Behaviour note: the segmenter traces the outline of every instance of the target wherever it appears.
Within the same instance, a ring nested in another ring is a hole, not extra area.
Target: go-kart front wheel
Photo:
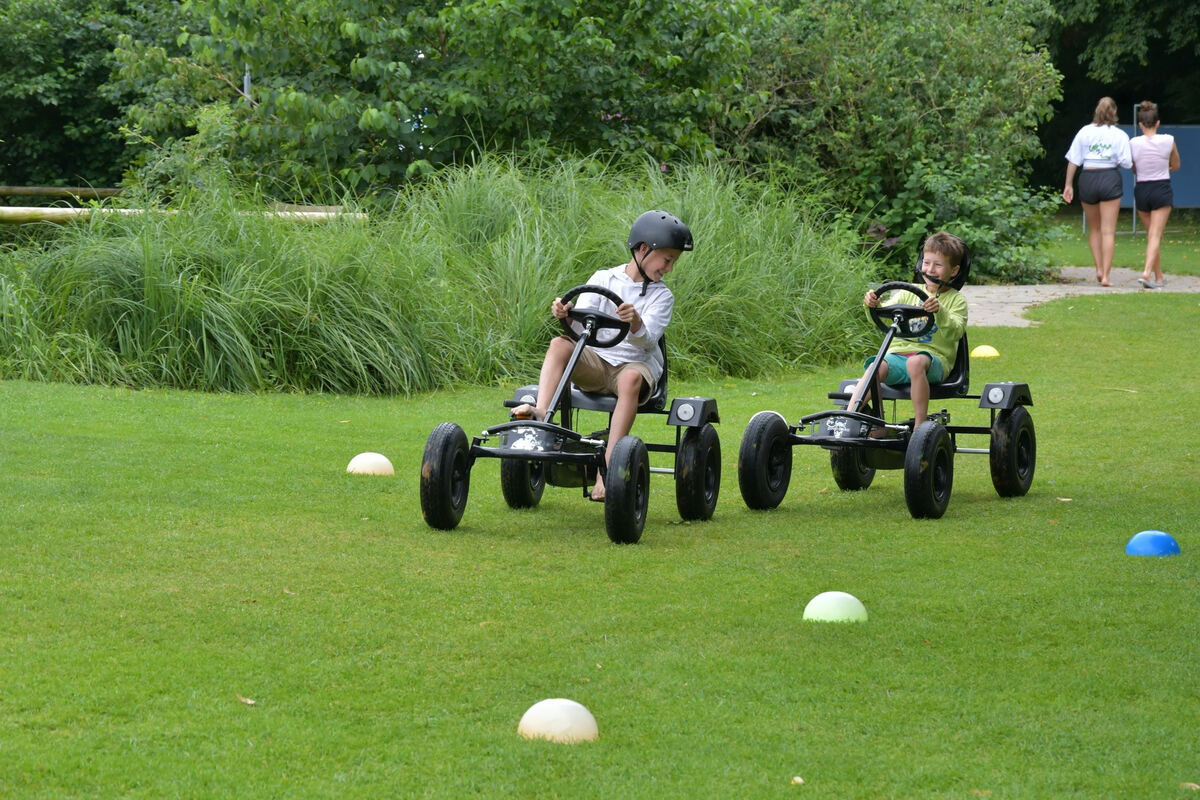
[[[444,422],[437,426],[427,440],[421,467],[420,486],[420,499],[423,516],[429,526],[444,530],[450,530],[456,527],[462,517],[468,497],[470,470],[469,448],[465,433],[456,423]]]
[[[999,496],[1004,497],[1024,496],[1028,492],[1033,480],[1036,458],[1036,440],[1032,418],[1025,406],[1016,406],[999,412],[991,429],[989,454],[992,482]]]
[[[605,519],[607,534],[612,542],[620,544],[636,544],[640,539],[647,515],[650,468],[647,449],[640,438],[628,435],[621,438],[614,447],[610,456],[605,483]]]
[[[867,466],[862,449],[847,447],[840,447],[830,450],[830,460],[833,476],[838,487],[843,491],[857,491],[867,489],[872,483],[876,471],[874,467]]]
[[[699,428],[689,428],[683,435],[675,460],[675,477],[677,506],[681,517],[685,520],[710,520],[717,504],[720,485],[721,467],[721,455],[719,437],[714,427],[707,423]]]
[[[770,411],[761,411],[752,417],[743,435],[738,458],[738,471],[739,485],[744,502],[749,508],[757,510],[769,510],[777,507],[785,496],[789,485],[792,466],[792,452],[787,423],[780,414]]]
[[[517,509],[536,507],[540,501],[545,487],[545,475],[542,463],[526,460],[503,458],[500,467],[501,486],[503,497],[510,508]]]
[[[941,518],[948,505],[952,491],[954,446],[950,435],[944,426],[933,420],[925,420],[914,432],[905,452],[904,479],[905,497],[911,516],[915,518]]]

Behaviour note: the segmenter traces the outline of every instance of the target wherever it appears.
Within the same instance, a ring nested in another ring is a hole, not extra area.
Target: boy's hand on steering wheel
[[[552,315],[559,319],[564,319],[574,305],[573,301],[565,304],[561,303],[561,298],[555,298],[552,302],[551,309]]]
[[[940,303],[936,295],[930,295],[924,302],[922,306],[925,310],[931,313],[935,313],[940,310]]]
[[[629,323],[631,332],[635,332],[641,329],[642,325],[642,321],[635,307],[629,302],[625,302],[617,307],[616,312],[618,318],[625,322]]]
[[[868,307],[875,307],[878,305],[880,298],[873,290],[868,290],[864,297],[864,305]]]

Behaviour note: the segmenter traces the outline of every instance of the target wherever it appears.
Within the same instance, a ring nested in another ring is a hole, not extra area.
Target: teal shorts
[[[906,364],[908,357],[915,355],[926,355],[930,360],[930,365],[927,371],[927,376],[930,383],[940,383],[943,378],[943,368],[940,359],[927,351],[918,351],[910,353],[887,353],[884,358],[888,366],[888,373],[884,382],[888,386],[907,386],[910,382]],[[864,363],[864,368],[874,362],[876,357],[871,355]]]

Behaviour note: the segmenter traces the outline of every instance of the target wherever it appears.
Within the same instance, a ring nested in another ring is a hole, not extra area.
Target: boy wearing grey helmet
[[[616,307],[600,293],[585,293],[579,297],[579,308],[591,308],[617,317],[630,325],[628,336],[616,346],[608,348],[585,347],[570,378],[582,390],[615,395],[617,400],[611,419],[606,462],[615,443],[631,429],[639,406],[649,398],[664,369],[658,344],[672,316],[674,297],[662,279],[672,271],[682,253],[694,249],[691,233],[684,223],[667,212],[655,210],[641,214],[631,228],[628,242],[631,258],[628,263],[595,272],[586,283],[612,291],[624,301]],[[540,372],[537,405],[525,404],[513,409],[513,418],[543,419],[576,344],[564,335],[551,340]],[[556,319],[564,319],[575,304],[553,299],[550,312]],[[604,480],[598,475],[590,499],[604,500]]]

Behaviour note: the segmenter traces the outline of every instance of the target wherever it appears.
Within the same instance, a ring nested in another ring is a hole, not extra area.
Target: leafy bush
[[[1059,78],[1032,25],[1052,12],[1047,0],[1003,0],[997,3],[965,4],[943,0],[790,1],[757,40],[746,76],[747,91],[741,94],[727,132],[729,149],[753,161],[789,162],[796,173],[820,175],[836,188],[838,204],[886,224],[891,236],[900,231],[899,252],[904,261],[914,255],[910,246],[932,229],[949,228],[985,251],[994,276],[1029,277],[1040,268],[1032,254],[1045,238],[1038,228],[1048,205],[1022,188],[1029,160],[1040,152],[1035,126],[1050,115],[1050,101],[1057,99]]]
[[[990,154],[966,155],[962,164],[953,166],[925,160],[913,164],[907,181],[881,216],[882,231],[896,239],[892,246],[898,254],[914,254],[927,234],[946,227],[967,241],[972,251],[972,281],[1034,282],[1043,277],[1051,262],[1043,244],[1049,240],[1046,221],[1060,203],[1052,192],[1034,190],[1018,184],[992,165]]]
[[[0,5],[0,141],[0,172],[4,183],[22,185],[108,185],[118,180],[130,156],[119,133],[124,103],[129,97],[103,88],[115,64],[114,50],[119,35],[159,40],[173,36],[177,23],[178,3],[139,3],[134,10],[126,0],[8,0]]]

